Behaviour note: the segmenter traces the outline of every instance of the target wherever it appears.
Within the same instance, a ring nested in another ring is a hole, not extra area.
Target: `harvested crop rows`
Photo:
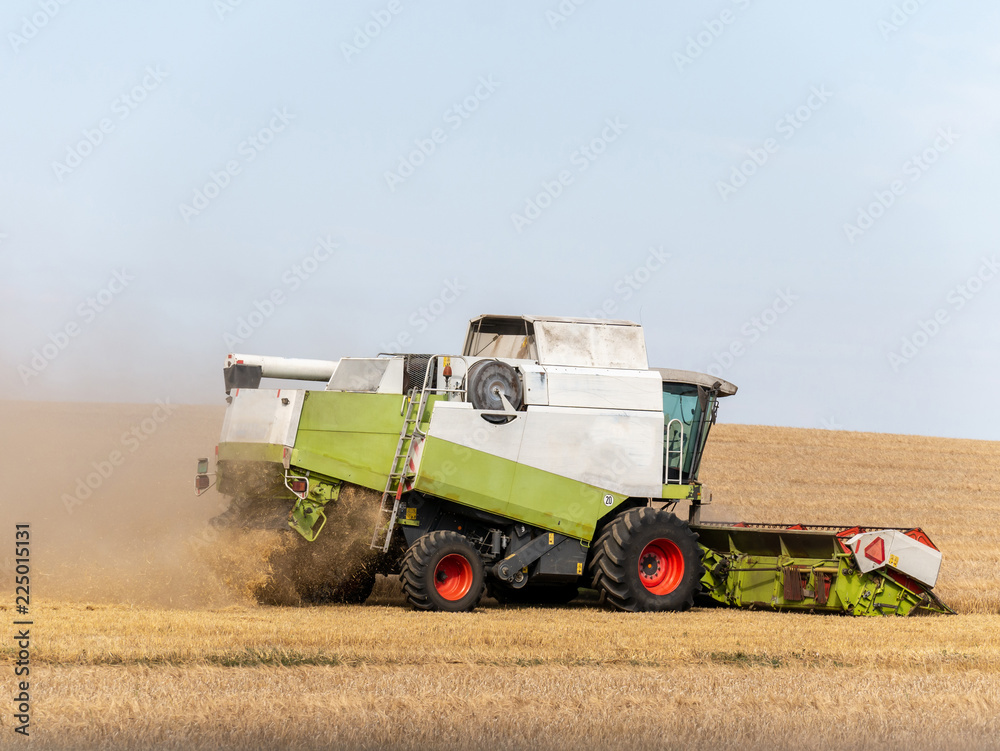
[[[156,602],[154,568],[123,570],[111,597],[94,582],[112,581],[115,571],[85,569],[41,556],[37,566],[49,592],[34,612],[32,745],[37,748],[492,748],[804,748],[991,748],[1000,729],[1000,443],[744,426],[719,425],[709,442],[702,477],[714,497],[707,518],[773,522],[920,525],[946,554],[938,593],[960,616],[871,619],[706,609],[677,613],[629,615],[606,610],[585,597],[565,608],[503,608],[489,600],[470,614],[415,613],[404,608],[397,583],[381,578],[367,606],[257,607],[234,595],[226,602],[217,583],[205,589],[212,598]],[[190,407],[173,428],[211,435],[216,411],[204,416]],[[171,493],[174,482],[190,483],[188,468],[164,471],[158,493]],[[3,748],[12,745],[10,713],[2,714]],[[150,567],[169,556],[146,547]],[[139,570],[149,586],[128,588]],[[190,548],[191,534],[177,536]]]

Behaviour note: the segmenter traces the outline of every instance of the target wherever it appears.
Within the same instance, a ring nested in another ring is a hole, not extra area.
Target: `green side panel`
[[[432,437],[425,441],[415,488],[420,491],[585,541],[592,539],[597,521],[627,498],[623,495]]]
[[[588,542],[593,538],[597,521],[629,497],[551,473],[519,464],[515,473],[515,480],[508,509],[508,515],[521,521]]]
[[[734,588],[740,605],[751,604],[757,602],[771,602],[774,595],[774,590],[776,579],[772,570],[749,570],[738,572],[735,577]]]
[[[662,486],[661,498],[667,500],[701,500],[701,485],[696,483],[686,484],[675,484],[666,484]]]
[[[347,433],[331,431],[304,431],[300,429],[296,438],[296,445],[292,452],[291,465],[372,489],[383,491],[398,439],[398,431],[389,434]]]
[[[703,591],[717,601],[733,606],[783,610],[800,610],[838,612],[869,616],[907,615],[916,609],[945,613],[952,612],[929,591],[912,582],[912,588],[894,579],[886,569],[878,569],[865,574],[855,568],[852,554],[837,549],[835,535],[812,531],[768,530],[730,527],[722,529],[691,525],[698,534],[703,556]]]
[[[393,433],[398,437],[402,423],[402,405],[404,397],[398,394],[355,393],[331,391],[307,391],[299,423],[299,431],[310,431],[356,433]]]
[[[420,491],[507,517],[510,495],[517,463],[430,436],[424,441],[420,464],[414,487]]]
[[[352,483],[378,490],[384,489],[403,423],[404,396],[397,394],[382,394],[312,391],[306,393],[291,461],[293,465]],[[426,428],[435,402],[442,397],[431,396],[421,425]]]

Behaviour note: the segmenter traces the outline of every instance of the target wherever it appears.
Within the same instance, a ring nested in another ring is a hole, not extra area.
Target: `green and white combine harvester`
[[[224,370],[228,405],[216,457],[218,491],[233,498],[219,524],[279,526],[299,534],[298,546],[319,545],[324,536],[367,553],[319,573],[324,587],[301,592],[305,601],[364,602],[378,573],[398,573],[408,602],[421,610],[466,611],[475,608],[485,591],[502,602],[568,603],[582,587],[597,590],[610,605],[624,611],[684,610],[699,602],[766,609],[844,612],[859,615],[906,615],[919,611],[952,612],[933,593],[942,554],[921,529],[702,522],[703,491],[697,473],[720,399],[735,394],[737,386],[704,373],[649,368],[642,326],[631,322],[547,317],[485,315],[470,321],[462,355],[397,354],[323,361],[230,354]],[[260,389],[261,378],[324,381],[323,390]],[[199,494],[214,484],[204,458],[195,481]],[[679,502],[689,508],[687,521],[672,513]]]

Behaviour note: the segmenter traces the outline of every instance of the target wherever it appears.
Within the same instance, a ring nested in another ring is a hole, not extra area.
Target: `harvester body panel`
[[[282,446],[293,446],[307,392],[302,390],[243,389],[236,391],[226,411],[220,441],[226,443],[268,444]]]
[[[659,497],[661,490],[663,416],[657,411],[530,406],[507,424],[493,424],[482,420],[482,412],[462,402],[442,402],[435,407],[416,470],[415,489],[585,540],[591,540],[597,521],[627,497]]]
[[[648,368],[642,327],[630,322],[520,316],[482,316],[470,322],[462,355],[401,355],[316,361],[230,354],[225,374],[229,402],[217,454],[219,490],[236,498],[249,495],[283,513],[282,523],[310,542],[338,532],[330,513],[364,496],[379,515],[368,549],[384,557],[396,540],[408,599],[422,610],[449,605],[435,587],[467,564],[467,573],[487,565],[494,596],[513,597],[531,581],[545,593],[586,584],[602,590],[611,604],[623,610],[685,609],[700,585],[707,597],[732,606],[839,611],[861,615],[906,614],[918,608],[949,612],[931,592],[941,555],[921,531],[701,523],[700,461],[721,398],[736,393],[735,385],[704,373]],[[326,381],[325,390],[257,389],[263,376]],[[374,567],[359,579],[332,587],[340,598],[371,588]],[[669,512],[681,499],[692,503],[688,523]],[[473,607],[479,598],[462,595],[453,600],[454,609]],[[435,574],[434,551],[451,562]],[[201,474],[195,487],[207,488],[208,478]]]
[[[631,495],[611,472],[601,477],[590,468],[611,465],[594,463],[608,447],[581,434],[579,444],[556,460],[546,462],[548,452],[534,454],[532,463],[518,460],[541,440],[558,447],[558,440],[544,408],[531,408],[507,425],[492,425],[483,421],[479,414],[458,404],[437,404],[427,437],[423,443],[414,486],[416,490],[586,541],[592,538],[598,520]],[[658,489],[658,452],[651,452],[647,457],[652,467],[650,488]],[[627,465],[621,463],[622,474],[627,475]]]
[[[309,392],[304,406],[291,459],[295,466],[309,469],[320,474],[373,489],[381,489],[385,483],[403,421],[399,407],[404,396],[397,394],[362,393],[330,391]]]

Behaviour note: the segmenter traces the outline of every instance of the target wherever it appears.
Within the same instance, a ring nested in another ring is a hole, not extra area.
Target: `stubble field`
[[[960,616],[873,619],[702,609],[686,613],[632,615],[609,612],[586,598],[563,608],[504,608],[488,600],[470,615],[409,612],[392,580],[381,580],[368,605],[285,608],[255,607],[228,591],[199,554],[211,549],[204,522],[217,511],[216,500],[188,496],[194,456],[210,453],[222,416],[216,408],[179,407],[93,496],[77,507],[62,497],[90,463],[121,443],[120,432],[150,412],[141,405],[6,405],[5,418],[21,421],[19,441],[60,431],[51,450],[75,457],[54,476],[54,497],[35,502],[24,480],[12,514],[33,524],[32,746],[39,748],[492,748],[497,749],[592,748],[997,748],[1000,729],[1000,443],[748,426],[717,425],[704,461],[703,478],[714,497],[707,519],[924,527],[945,554],[938,593]],[[0,747],[23,746],[7,709],[0,716]],[[0,611],[9,624],[13,591]],[[8,640],[2,647],[8,666],[13,653]]]

